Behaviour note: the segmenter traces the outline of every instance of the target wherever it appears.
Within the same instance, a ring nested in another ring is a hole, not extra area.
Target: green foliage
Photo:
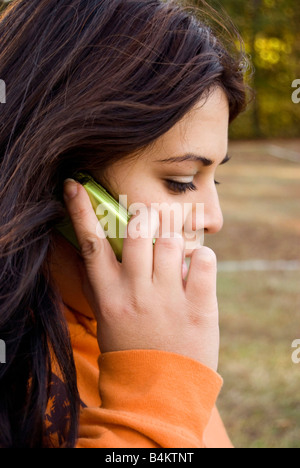
[[[292,103],[292,82],[296,79],[300,79],[300,0],[224,0],[220,3],[213,0],[207,0],[208,3],[221,13],[225,10],[232,20],[245,42],[245,49],[254,67],[255,71],[251,84],[254,89],[256,97],[246,113],[233,124],[231,134],[233,138],[288,137],[299,137],[300,105]],[[200,1],[190,0],[198,7]]]

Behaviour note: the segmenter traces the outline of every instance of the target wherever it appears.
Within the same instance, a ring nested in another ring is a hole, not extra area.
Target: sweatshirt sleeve
[[[84,408],[81,413],[77,448],[204,448],[203,434],[210,418],[223,382],[219,374],[195,360],[179,354],[154,350],[132,350],[102,353],[98,361],[100,370],[99,387],[101,406]]]

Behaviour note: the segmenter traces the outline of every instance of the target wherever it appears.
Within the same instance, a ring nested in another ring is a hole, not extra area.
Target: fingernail
[[[64,181],[64,196],[68,201],[76,196],[78,191],[78,187],[76,181],[73,179],[72,179],[69,178]]]

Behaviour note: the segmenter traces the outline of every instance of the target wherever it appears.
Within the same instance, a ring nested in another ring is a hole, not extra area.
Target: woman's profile
[[[216,292],[216,258],[210,248],[186,249],[185,234],[180,238],[158,237],[154,247],[150,238],[124,239],[123,260],[118,262],[108,241],[95,236],[96,217],[83,186],[71,180],[78,171],[89,173],[117,199],[120,194],[127,194],[129,204],[139,202],[150,208],[151,203],[187,204],[191,207],[185,219],[194,231],[202,229],[207,236],[219,232],[223,222],[217,191],[216,170],[228,160],[228,126],[246,107],[246,90],[242,64],[243,54],[230,42],[226,46],[207,23],[178,1],[145,0],[14,0],[0,18],[0,78],[6,82],[6,103],[1,105],[0,160],[0,338],[6,344],[6,362],[0,365],[0,447],[179,447],[232,447],[215,406],[223,381],[217,372],[219,347],[218,306]],[[67,211],[70,216],[81,248],[81,256],[54,228]],[[194,209],[196,203],[204,203],[204,226],[197,225]],[[183,261],[190,256],[190,269],[188,275]]]

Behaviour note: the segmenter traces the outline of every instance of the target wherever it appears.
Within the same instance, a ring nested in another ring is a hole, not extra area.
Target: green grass
[[[291,344],[294,339],[300,339],[300,272],[245,272],[241,273],[220,273],[218,279],[218,290],[220,309],[221,342],[219,372],[224,379],[224,385],[218,403],[219,408],[231,439],[236,447],[280,447],[285,448],[300,447],[300,415],[299,384],[300,366],[293,363],[291,358],[292,352]]]
[[[258,448],[300,448],[300,365],[292,362],[292,342],[300,337],[300,272],[240,272],[234,273],[218,272],[218,293],[220,313],[221,342],[219,372],[225,380],[218,402],[218,406],[230,437],[236,447]],[[224,227],[220,234],[210,237],[206,236],[205,243],[215,250],[219,261],[259,259],[274,260],[300,260],[300,164],[275,158],[268,154],[268,144],[274,144],[299,152],[300,142],[296,140],[284,142],[251,142],[230,144],[230,153],[233,157],[229,164],[218,169],[217,178],[223,184],[218,188],[224,216]]]

